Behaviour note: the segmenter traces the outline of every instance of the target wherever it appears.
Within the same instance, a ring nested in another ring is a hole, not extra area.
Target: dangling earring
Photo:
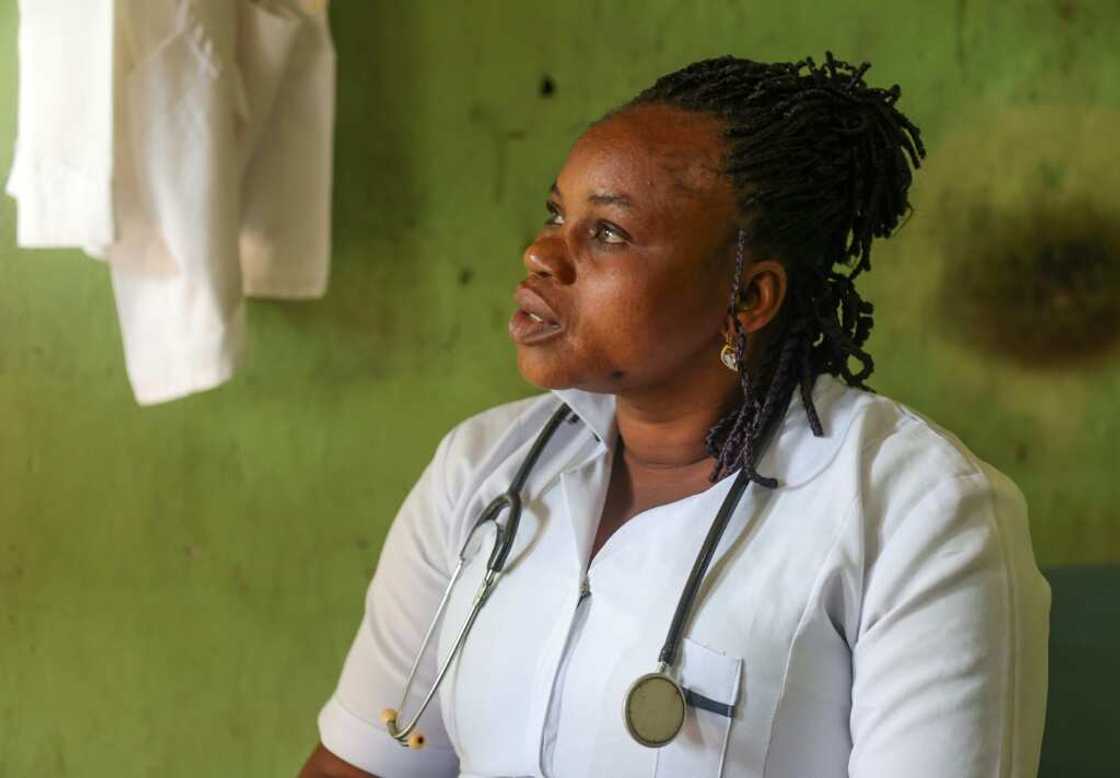
[[[738,232],[735,272],[733,283],[733,297],[731,309],[731,315],[733,316],[740,312],[751,309],[752,305],[740,298],[740,281],[743,268],[745,236],[744,232],[741,228]],[[732,371],[738,373],[738,360],[736,354],[736,350],[731,341],[731,336],[728,336],[725,343],[720,352],[720,359],[723,365]],[[733,331],[737,331],[739,326],[736,326]]]
[[[734,372],[738,372],[738,365],[734,349],[730,343],[725,343],[720,352],[720,359],[724,366]]]
[[[738,372],[738,363],[734,347],[729,338],[720,351],[720,359],[724,366],[734,372]],[[749,310],[753,307],[750,303],[744,302],[740,302],[735,307],[735,311],[738,312]]]

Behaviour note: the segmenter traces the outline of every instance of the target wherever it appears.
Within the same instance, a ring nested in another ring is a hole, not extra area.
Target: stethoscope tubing
[[[490,521],[494,523],[496,536],[483,579],[467,617],[418,710],[403,729],[396,728],[396,718],[386,720],[389,734],[405,745],[459,653],[483,606],[501,575],[510,553],[518,530],[522,506],[521,491],[544,448],[562,422],[572,413],[567,404],[561,404],[538,435],[507,490],[491,501],[471,528],[460,550],[458,561],[408,674],[398,710],[402,710],[422,659],[449,602],[452,591],[463,569],[469,547],[477,530]],[[700,588],[730,519],[752,479],[746,469],[740,469],[707,533],[681,593],[664,643],[658,655],[658,673],[666,675],[677,662],[682,637],[694,610]],[[504,526],[498,523],[499,514],[508,509],[509,515]]]
[[[740,503],[743,494],[753,482],[746,468],[741,468],[723,501],[701,547],[700,552],[694,562],[681,594],[664,643],[658,656],[659,671],[665,672],[667,668],[674,666],[678,657],[680,644],[695,605],[700,587],[732,515]],[[760,437],[759,450],[764,452],[769,446],[778,421],[784,416],[784,411],[773,419]]]
[[[522,507],[520,492],[543,450],[559,426],[572,413],[566,403],[561,405],[553,414],[539,434],[506,491],[490,502],[470,530],[459,551],[458,561],[409,671],[397,710],[403,709],[420,664],[450,600],[451,594],[464,566],[468,550],[475,534],[486,522],[494,522],[496,535],[494,546],[488,559],[483,581],[476,594],[469,614],[458,634],[451,650],[440,666],[437,675],[417,711],[403,728],[397,728],[395,720],[386,722],[390,735],[403,744],[416,727],[462,647],[481,609],[504,569],[518,529]],[[506,508],[510,512],[504,527],[498,523],[499,516]]]
[[[403,729],[391,728],[390,733],[396,740],[404,742],[414,730],[423,714],[433,699],[452,663],[459,653],[484,603],[497,580],[498,574],[487,571],[472,604],[472,608],[458,634],[451,650],[439,668],[437,675],[417,711]],[[431,624],[407,678],[399,709],[402,710],[419,665],[448,601],[455,582],[462,567],[460,562],[446,590],[444,597]]]
[[[659,653],[658,661],[663,671],[676,663],[683,634],[695,605],[697,595],[706,573],[731,516],[737,506],[744,491],[750,484],[750,479],[745,470],[740,470],[711,525],[681,593],[664,643]]]

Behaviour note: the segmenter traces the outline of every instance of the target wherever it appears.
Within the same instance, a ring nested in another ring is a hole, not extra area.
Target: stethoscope
[[[404,746],[415,749],[423,748],[425,738],[416,728],[418,721],[432,700],[452,663],[458,655],[479,613],[500,577],[516,537],[521,513],[521,491],[546,444],[572,411],[563,403],[541,430],[507,490],[495,498],[482,512],[470,530],[459,552],[458,561],[410,669],[398,708],[382,710],[381,719],[391,736]],[[701,584],[728,522],[749,482],[746,470],[740,470],[714,519],[682,591],[665,640],[658,655],[657,669],[636,679],[627,692],[623,712],[626,727],[637,743],[658,749],[672,741],[684,723],[688,705],[685,691],[672,675],[680,652],[680,644]],[[448,603],[454,586],[464,567],[468,549],[476,532],[487,522],[494,522],[496,534],[482,582],[474,598],[471,609],[421,706],[404,727],[398,727],[399,710],[403,708],[420,663]],[[498,517],[508,509],[509,515],[504,525],[498,523]]]

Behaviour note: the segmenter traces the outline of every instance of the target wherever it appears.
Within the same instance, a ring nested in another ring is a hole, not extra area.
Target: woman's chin
[[[547,353],[543,350],[519,345],[517,349],[517,363],[519,371],[526,381],[542,389],[562,389],[574,386],[577,380],[573,372],[557,355]]]

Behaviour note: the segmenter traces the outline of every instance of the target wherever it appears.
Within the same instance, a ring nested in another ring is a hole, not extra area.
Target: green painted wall
[[[315,738],[313,717],[330,690],[360,614],[361,596],[394,509],[445,429],[471,412],[533,391],[518,377],[504,330],[521,249],[543,217],[543,193],[580,128],[660,73],[702,56],[731,52],[758,59],[837,56],[873,60],[872,82],[905,87],[901,105],[924,129],[930,155],[913,197],[918,211],[898,238],[878,248],[866,289],[878,306],[876,387],[936,419],[1017,480],[1029,497],[1036,551],[1043,564],[1120,561],[1117,424],[1120,372],[1114,355],[1059,363],[978,351],[953,322],[985,305],[961,291],[994,235],[1021,235],[1035,205],[1063,216],[1084,199],[1115,209],[1120,183],[1112,145],[1120,127],[1120,84],[1114,42],[1120,38],[1120,9],[1111,1],[964,0],[833,3],[799,0],[784,3],[573,0],[562,3],[336,2],[332,10],[340,67],[335,208],[336,244],[331,291],[322,302],[251,304],[251,362],[229,386],[165,406],[138,410],[128,390],[108,279],[103,266],[75,252],[33,252],[14,249],[14,205],[0,205],[0,776],[271,776],[293,774]],[[15,2],[0,4],[0,166],[8,168],[16,102]],[[1065,332],[1064,320],[1033,319],[1024,303],[1039,332]],[[557,87],[548,99],[537,91],[546,73]]]

